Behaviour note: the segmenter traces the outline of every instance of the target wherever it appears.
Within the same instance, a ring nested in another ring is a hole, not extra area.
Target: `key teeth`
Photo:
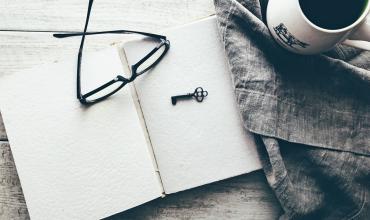
[[[172,105],[176,105],[177,99],[175,97],[171,97],[171,99]]]

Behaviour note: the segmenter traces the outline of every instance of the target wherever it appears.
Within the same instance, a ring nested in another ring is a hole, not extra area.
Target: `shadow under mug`
[[[302,10],[300,5],[299,0],[270,0],[267,9],[267,24],[270,31],[275,40],[283,47],[288,50],[295,53],[308,55],[321,53],[332,49],[336,44],[341,43],[366,50],[370,50],[370,16],[368,16],[370,9],[370,1],[368,1],[360,17],[352,24],[343,28],[333,30],[320,27],[311,22],[305,15]],[[334,5],[332,9],[336,9]]]

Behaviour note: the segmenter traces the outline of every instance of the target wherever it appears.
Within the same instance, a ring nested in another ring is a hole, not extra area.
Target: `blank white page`
[[[137,79],[135,83],[149,133],[166,193],[172,193],[249,172],[260,168],[261,166],[257,156],[255,143],[252,135],[244,130],[235,99],[230,74],[225,58],[222,44],[219,38],[215,17],[163,32],[171,42],[171,48],[165,57],[154,69]],[[132,64],[139,60],[152,46],[152,42],[140,40],[124,44],[127,60]],[[185,94],[193,91],[199,85],[210,93],[201,104],[193,100],[179,100],[176,106],[171,105],[171,96]]]
[[[144,136],[132,98],[128,87],[107,100],[87,108],[81,106],[76,98],[76,56],[68,61],[49,65],[2,77],[0,81],[0,106],[15,162],[31,219],[99,219],[125,210],[161,196],[161,188],[156,176]],[[94,82],[111,80],[116,74],[122,73],[122,65],[116,48],[107,50],[84,56],[85,65],[82,71],[82,81],[89,79],[87,87],[92,87]]]

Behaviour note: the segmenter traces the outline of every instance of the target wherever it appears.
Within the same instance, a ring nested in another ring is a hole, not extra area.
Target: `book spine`
[[[141,124],[142,127],[144,131],[147,144],[153,164],[159,183],[161,187],[162,197],[165,197],[166,194],[164,188],[161,175],[159,170],[158,165],[154,151],[150,137],[150,135],[146,124],[144,115],[142,109],[137,91],[133,82],[131,88],[131,91],[132,97],[134,101],[138,116],[140,120]],[[124,48],[121,44],[117,46],[118,49],[122,65],[125,72],[130,72],[129,64],[125,53]]]

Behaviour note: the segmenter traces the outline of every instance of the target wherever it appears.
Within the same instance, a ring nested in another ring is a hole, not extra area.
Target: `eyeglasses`
[[[122,88],[129,83],[133,81],[139,76],[146,72],[158,64],[170,48],[170,42],[166,38],[166,36],[143,32],[126,30],[102,31],[100,32],[87,32],[88,23],[93,2],[93,0],[89,0],[89,2],[86,20],[84,30],[83,32],[70,33],[62,34],[54,34],[53,36],[57,38],[62,38],[76,36],[82,36],[78,54],[77,69],[77,97],[80,102],[85,105],[93,104],[103,100],[109,97],[114,94]],[[85,94],[82,94],[81,89],[81,69],[82,53],[86,34],[87,35],[96,35],[98,34],[138,34],[153,38],[159,41],[156,47],[135,64],[131,66],[131,76],[127,78],[121,75],[116,76],[114,79]]]

